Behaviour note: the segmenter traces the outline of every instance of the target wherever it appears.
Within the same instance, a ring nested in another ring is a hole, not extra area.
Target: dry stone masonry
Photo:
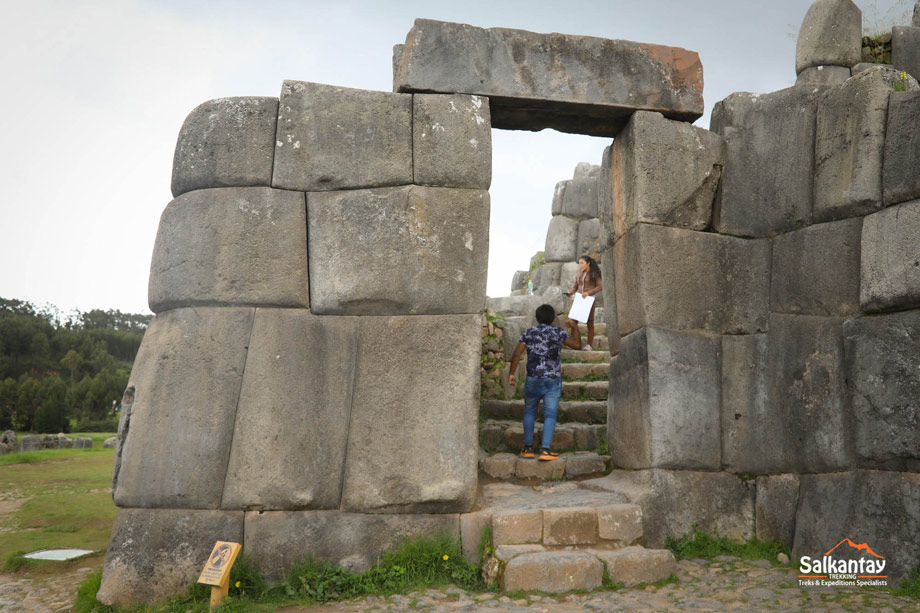
[[[817,0],[804,18],[797,49],[795,87],[767,94],[735,93],[715,105],[709,131],[688,124],[702,114],[702,69],[694,52],[654,45],[418,20],[394,56],[394,93],[285,80],[279,98],[226,98],[205,103],[191,113],[179,133],[172,175],[173,200],[163,213],[152,259],[149,296],[155,314],[132,371],[116,445],[113,497],[119,507],[98,598],[124,607],[182,592],[216,539],[239,541],[269,579],[310,555],[361,571],[405,535],[452,534],[475,559],[484,528],[491,528],[493,557],[483,562],[506,589],[593,589],[608,575],[627,584],[666,578],[675,565],[668,551],[645,550],[698,527],[734,538],[780,539],[798,555],[820,556],[845,537],[883,553],[894,581],[920,566],[920,184],[916,170],[920,144],[920,18],[892,33],[893,67],[860,64],[861,13],[850,0]],[[596,399],[563,402],[558,436],[572,452],[544,469],[506,453],[519,445],[520,402],[479,398],[493,128],[557,130],[616,137],[597,164],[582,164],[554,190],[545,252],[514,279],[512,296],[489,299],[506,342],[489,350],[506,358],[540,302],[566,309],[563,295],[583,253],[597,255],[605,277],[597,351],[567,354],[572,378],[609,374]],[[574,482],[529,487],[527,482],[564,477]],[[591,448],[608,446],[613,472]],[[480,463],[480,444],[498,453]],[[525,295],[529,277],[538,295]]]

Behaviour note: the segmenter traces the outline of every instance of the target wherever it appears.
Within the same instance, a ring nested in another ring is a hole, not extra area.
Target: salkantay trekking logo
[[[867,543],[857,544],[848,538],[845,538],[819,558],[801,556],[799,582],[799,586],[848,586],[852,587],[871,586],[887,586],[886,562],[883,556],[876,554]],[[838,559],[830,555],[843,544],[872,557],[861,557],[857,559]]]

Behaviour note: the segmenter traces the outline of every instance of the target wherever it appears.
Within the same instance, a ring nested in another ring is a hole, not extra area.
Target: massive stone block
[[[564,191],[561,214],[575,219],[590,219],[598,216],[597,195],[597,177],[585,177],[568,181]]]
[[[770,307],[772,312],[817,315],[846,316],[859,312],[859,300],[860,240],[862,229],[862,219],[854,218],[814,225],[776,237],[773,242],[772,273]]]
[[[703,330],[716,333],[754,333],[766,330],[769,292],[770,245],[768,240],[752,240],[648,224],[637,224],[615,245],[617,318],[621,336],[647,325],[686,330]]]
[[[560,281],[562,264],[557,262],[555,263],[551,262],[542,265],[532,273],[531,278],[533,282],[535,291],[539,289],[544,289],[550,286],[559,285]]]
[[[605,147],[602,158],[597,180],[598,212],[598,218],[601,224],[601,241],[605,248],[613,245],[617,238],[615,218],[612,213],[614,193],[613,185],[614,177],[613,168],[614,162],[620,169],[623,165],[621,148],[618,148],[618,156],[615,163],[613,155],[613,145]]]
[[[307,201],[310,262],[311,310],[319,315],[371,315],[473,313],[482,310],[486,284],[488,248],[489,196],[487,191],[404,186],[393,188],[310,193]]]
[[[554,216],[562,214],[562,210],[565,191],[567,186],[570,181],[566,180],[557,183],[554,189],[554,193],[552,202],[551,213]]]
[[[920,471],[920,311],[915,311],[872,317],[862,317],[848,320],[844,326],[846,354],[847,381],[851,392],[857,462],[860,467]]]
[[[767,365],[769,374],[771,410],[782,414],[783,432],[779,442],[782,446],[782,464],[773,472],[825,472],[852,468],[854,461],[852,431],[849,415],[850,409],[846,388],[842,332],[843,319],[822,317],[772,314],[770,318]]]
[[[599,176],[600,166],[585,162],[580,162],[576,164],[573,174],[573,179],[597,178]]]
[[[857,559],[861,556],[873,557],[867,552],[853,548],[843,540],[848,539],[854,544],[867,544],[874,553],[885,558],[886,564],[884,571],[896,583],[920,564],[920,474],[865,470],[829,474],[802,475],[793,551],[794,559],[805,555],[818,559],[833,548],[834,559]]]
[[[184,306],[203,305],[240,305],[309,306],[307,254],[306,211],[303,194],[264,187],[199,190],[181,195],[168,205],[162,215],[152,258],[148,292],[150,309],[156,313]]]
[[[236,97],[211,100],[196,107],[187,117],[180,131],[174,156],[171,188],[174,197],[186,192],[204,188],[271,185],[271,180],[278,105],[278,99],[266,97]]]
[[[692,532],[694,526],[705,532],[716,532],[731,539],[745,540],[754,536],[754,489],[752,484],[726,472],[705,472],[652,469],[633,471],[613,471],[607,476],[582,482],[583,487],[625,494],[629,502],[643,508],[643,546],[653,548],[664,547],[667,536],[679,537]]]
[[[255,316],[240,396],[222,503],[222,509],[338,509],[341,499],[341,485],[349,427],[357,338],[357,318],[318,317],[305,310],[281,309],[257,309]]]
[[[602,242],[601,233],[601,226],[599,220],[595,218],[583,220],[579,223],[577,245],[578,258],[582,255],[589,255],[595,259],[599,259],[604,246]]]
[[[799,497],[800,477],[796,474],[778,474],[758,477],[756,481],[756,499],[755,503],[756,537],[762,541],[778,540],[791,549],[794,541],[796,511]]]
[[[839,66],[813,66],[806,68],[797,76],[796,83],[797,86],[810,86],[815,87],[836,86],[840,85],[844,82],[852,75],[853,71],[849,67]]]
[[[550,262],[567,262],[575,260],[578,256],[577,251],[578,232],[579,220],[562,215],[557,215],[552,218],[548,227],[545,245],[545,261]]]
[[[884,151],[883,174],[883,197],[885,206],[920,198],[920,175],[917,171],[916,165],[920,155],[920,91],[908,91],[902,92],[894,91],[890,96]],[[920,40],[917,47],[920,51]]]
[[[814,177],[814,144],[816,105],[814,88],[809,87],[794,87],[768,94],[736,93],[716,104],[713,110],[710,129],[723,137],[725,148],[725,164],[713,211],[713,226],[717,231],[740,236],[768,236],[784,232],[810,223]]]
[[[399,513],[448,513],[469,511],[475,498],[477,478],[480,331],[481,315],[474,314],[450,316],[361,317],[349,440],[345,467],[342,509],[347,511]],[[398,368],[394,371],[394,361],[387,356],[399,356]]]
[[[414,183],[420,185],[480,189],[488,189],[491,182],[491,127],[488,98],[459,94],[451,95],[417,94],[413,96],[413,163]]]
[[[920,79],[920,28],[916,24],[912,27],[902,26],[893,26],[892,31],[892,66],[899,71],[904,71],[915,78]]]
[[[183,308],[155,316],[146,332],[128,382],[136,390],[127,433],[118,433],[123,440],[119,473],[114,476],[114,502],[120,507],[216,509],[220,504],[232,439],[241,383],[252,326],[254,308]]]
[[[407,95],[354,89],[297,81],[285,81],[281,91],[277,130],[272,187],[303,191],[334,190],[412,184],[412,97]]]
[[[652,328],[643,328],[621,339],[620,353],[611,362],[607,421],[611,457],[617,466],[629,468],[665,468],[718,470],[720,466],[720,407],[721,349],[720,337]]]
[[[770,400],[769,380],[767,368],[768,338],[766,334],[750,335],[727,335],[722,337],[721,420],[722,468],[737,474],[763,474],[771,472],[783,465],[784,439],[783,414]]]
[[[796,49],[796,74],[800,73],[808,67],[826,65],[851,67],[860,61],[861,55],[862,25],[862,12],[852,0],[817,0],[809,7],[800,29]]]
[[[606,224],[613,229],[615,238],[621,237],[628,229],[641,222],[698,230],[704,230],[710,223],[714,195],[721,175],[723,163],[722,138],[715,133],[683,123],[666,119],[658,113],[637,112],[630,120],[623,132],[615,139],[610,157],[604,161],[610,164],[611,200],[600,200],[598,216],[613,218]]]
[[[463,24],[417,19],[407,38],[394,89],[403,92],[467,93],[489,96],[494,128],[540,130],[544,128],[598,136],[615,136],[631,113],[637,110],[654,110],[681,121],[693,121],[703,113],[702,66],[696,53],[677,48],[590,37],[559,34],[542,34],[502,28],[484,29]]]
[[[920,305],[920,249],[917,238],[920,233],[920,201],[914,201],[883,210],[864,218],[861,243],[861,275],[860,306],[864,312],[874,312],[904,308]]]
[[[882,208],[882,164],[889,96],[898,73],[889,67],[880,66],[859,73],[837,88],[829,89],[820,96],[817,115],[815,153],[815,188],[814,217],[818,222],[868,214]],[[917,89],[915,80],[910,88]]]
[[[397,546],[403,539],[446,534],[460,540],[459,516],[455,514],[427,515],[418,514],[396,515],[375,515],[344,513],[333,511],[295,511],[246,512],[244,551],[265,578],[272,581],[282,579],[289,570],[309,557],[358,572],[366,570],[376,562],[381,553]]]
[[[244,519],[243,512],[199,511],[155,509],[121,509],[116,517],[104,563],[102,580],[96,598],[104,604],[126,609],[140,603],[152,603],[174,596],[182,595],[196,581],[207,558],[217,540],[242,543]]]
[[[618,321],[616,287],[616,270],[615,253],[613,249],[607,249],[602,255],[599,264],[602,272],[603,286],[602,294],[603,296],[605,320],[607,324],[606,330],[608,338],[608,349],[613,356],[619,352],[620,340]]]
[[[600,559],[589,553],[577,551],[542,551],[519,555],[508,562],[503,575],[503,589],[508,592],[523,590],[538,590],[550,593],[562,593],[574,590],[593,590],[601,585],[603,576],[604,566]]]

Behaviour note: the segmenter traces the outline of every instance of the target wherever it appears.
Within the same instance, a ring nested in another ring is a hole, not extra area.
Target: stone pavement
[[[655,611],[678,610],[707,611],[875,611],[882,612],[917,611],[920,607],[917,601],[867,589],[797,588],[796,570],[789,567],[772,567],[766,560],[746,561],[726,556],[711,561],[687,560],[678,562],[678,584],[558,596],[532,595],[514,598],[494,593],[477,594],[454,588],[427,591],[386,597],[374,596],[351,601],[306,608],[285,608],[286,613],[333,611],[398,611],[416,609],[435,611],[498,611],[543,612],[596,610]],[[94,569],[85,567],[57,577],[34,579],[0,572],[0,611],[50,612],[71,610],[77,587]]]

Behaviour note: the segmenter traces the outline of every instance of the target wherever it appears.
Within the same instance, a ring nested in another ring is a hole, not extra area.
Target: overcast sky
[[[794,84],[795,37],[810,0],[667,0],[479,1],[304,1],[4,0],[0,30],[0,127],[0,297],[55,304],[63,310],[105,308],[147,313],[147,285],[151,254],[160,214],[170,199],[171,166],[176,137],[187,112],[208,99],[231,96],[277,96],[285,78],[391,92],[392,45],[402,42],[417,17],[497,27],[587,35],[683,47],[699,52],[704,68],[706,113],[696,124],[708,128],[712,105],[734,91],[771,92]],[[578,161],[597,163],[610,140],[562,134],[549,130],[537,133],[493,130],[493,171],[488,294],[508,295],[513,271],[527,267],[531,255],[543,247],[555,182],[570,177]],[[908,24],[913,0],[858,0],[865,22]]]

